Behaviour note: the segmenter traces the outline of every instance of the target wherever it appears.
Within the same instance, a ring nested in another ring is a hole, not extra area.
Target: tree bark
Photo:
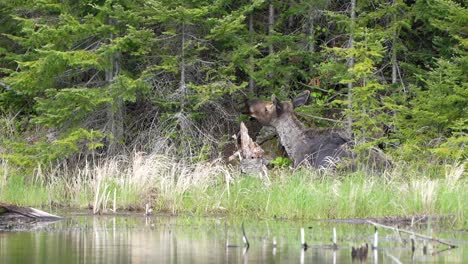
[[[123,122],[124,108],[124,104],[122,98],[119,96],[114,96],[113,101],[108,105],[107,112],[107,126],[109,131],[113,138],[110,140],[108,148],[108,154],[115,155],[119,153],[123,150],[124,134],[124,126]],[[120,73],[120,67],[118,62],[119,54],[115,53],[110,56],[110,67],[106,70],[105,75],[105,81],[110,88],[115,78]],[[110,34],[110,40],[114,39],[114,35]],[[112,20],[108,24],[113,25]]]
[[[273,54],[274,53],[274,49],[273,44],[271,40],[271,38],[273,34],[274,22],[275,24],[274,17],[274,7],[272,3],[270,2],[269,6],[268,25],[268,36],[270,37],[269,50],[269,54]]]
[[[248,130],[243,122],[241,122],[240,127],[240,142],[241,140],[240,148],[241,160],[240,162],[241,172],[248,174],[257,174],[261,173],[266,170],[264,163],[264,150],[255,142],[251,138],[248,133]]]
[[[180,71],[180,75],[179,88],[181,92],[181,96],[183,99],[184,103],[187,95],[186,86],[186,73],[185,54],[185,44],[186,40],[185,27],[185,23],[182,23],[182,27],[181,50],[181,54]]]
[[[394,32],[393,31],[392,50],[392,55],[391,59],[392,69],[392,84],[396,84],[397,82],[397,58],[396,47],[397,37],[397,33],[396,28]],[[395,24],[397,20],[396,15],[393,15],[393,21]],[[395,2],[393,2],[393,5],[395,5]]]
[[[392,68],[392,84],[395,86],[398,80],[397,74],[398,76],[398,71],[397,52],[396,47],[398,39],[398,33],[396,27],[394,33],[393,31],[392,50],[391,62]],[[392,112],[393,118],[397,115],[397,110],[393,108]],[[393,16],[393,23],[397,23],[397,17],[395,13]],[[393,5],[395,5],[395,1],[393,0]]]
[[[309,14],[307,23],[306,34],[306,50],[310,53],[315,53],[315,27],[314,23],[315,15],[315,11],[314,7],[310,4],[309,10]],[[309,64],[309,72],[311,76],[312,77],[314,65],[313,64],[313,60],[311,60]]]
[[[353,48],[354,46],[354,29],[355,19],[356,13],[355,15],[356,0],[351,0],[350,17],[350,31],[348,48]],[[352,95],[353,86],[353,82],[349,82],[348,85],[347,100],[348,98],[348,111],[352,110],[352,104],[353,100]],[[346,129],[349,136],[352,136],[352,116],[348,115],[347,121],[347,125]],[[355,57],[351,56],[348,60],[348,69],[352,69],[354,66],[354,58]]]
[[[252,95],[256,94],[255,93],[255,82],[253,77],[254,67],[254,59],[252,54],[250,54],[249,57],[249,71],[250,69],[249,78],[249,93]],[[249,41],[251,46],[255,45],[254,44],[254,34],[253,17],[253,13],[250,13],[249,16],[249,36],[250,40]]]
[[[306,45],[307,45],[306,48],[310,53],[314,53],[315,51],[315,27],[314,23],[315,15],[315,11],[312,5],[309,8],[309,14],[306,33],[307,40]]]
[[[248,133],[248,130],[243,122],[241,122],[240,127],[240,134],[241,146],[240,144],[242,158],[247,159],[256,159],[263,158],[264,152],[262,148],[256,143],[252,140]]]
[[[235,135],[234,137],[236,141],[240,139],[240,145],[237,145],[238,150],[227,159],[230,161],[232,161],[239,157],[240,163],[240,168],[242,173],[249,174],[265,174],[266,170],[264,155],[264,150],[260,147],[258,143],[254,142],[248,133],[248,130],[242,121],[240,124],[239,138]]]

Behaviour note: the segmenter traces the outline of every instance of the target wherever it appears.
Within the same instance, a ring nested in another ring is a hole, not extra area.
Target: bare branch
[[[321,120],[337,123],[347,123],[344,121],[338,120],[326,118],[313,115],[309,114],[305,114],[301,113],[301,115],[302,115],[316,119]]]
[[[297,82],[300,84],[306,87],[319,90],[324,92],[328,93],[330,92],[326,90],[318,87],[319,86],[311,86],[301,82]]]
[[[431,236],[428,236],[416,233],[413,231],[412,231],[401,229],[397,227],[388,226],[373,222],[374,221],[366,221],[369,223],[377,227],[379,227],[392,230],[398,232],[410,234],[420,238],[437,242],[448,246],[451,248],[457,248],[458,246],[444,240],[435,238]]]
[[[1,85],[4,89],[8,90],[12,90],[11,86],[10,86],[3,82],[0,82],[0,87]]]

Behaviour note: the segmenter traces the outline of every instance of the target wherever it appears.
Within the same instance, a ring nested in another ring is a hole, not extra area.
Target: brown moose
[[[273,94],[271,102],[267,102],[259,100],[253,100],[248,102],[250,115],[260,122],[263,126],[270,126],[275,128],[279,138],[280,142],[284,147],[288,155],[293,161],[295,167],[303,163],[308,163],[316,168],[327,167],[334,164],[342,158],[351,156],[346,150],[348,140],[336,132],[329,130],[321,130],[313,128],[305,128],[303,124],[299,121],[294,112],[294,108],[305,104],[310,94],[310,91],[305,91],[291,101],[280,102]]]

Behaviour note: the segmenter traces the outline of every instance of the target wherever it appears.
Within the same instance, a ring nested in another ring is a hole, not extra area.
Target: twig
[[[300,84],[306,87],[319,90],[324,92],[329,93],[330,91],[317,87],[319,86],[314,86],[308,85],[304,83],[300,82],[297,82]]]
[[[389,258],[393,260],[393,262],[398,264],[402,264],[402,263],[398,258],[387,252],[386,253],[386,254]]]
[[[12,90],[11,86],[10,86],[7,84],[3,82],[0,82],[0,86],[1,86],[6,90]]]
[[[413,236],[428,240],[434,241],[448,246],[451,248],[457,248],[458,246],[451,243],[443,240],[441,239],[437,239],[431,236],[428,236],[416,233],[414,231],[410,231],[402,229],[396,228],[397,227],[388,226],[377,223],[370,221],[366,221],[369,223],[377,227],[381,227],[383,228],[392,230],[413,235]]]
[[[244,245],[246,249],[247,250],[248,250],[250,245],[249,244],[245,231],[244,227],[244,223],[242,221],[242,225],[243,239]]]
[[[345,123],[345,121],[338,120],[327,118],[316,116],[314,115],[301,113],[301,115],[302,115],[316,119],[321,120],[337,123]]]

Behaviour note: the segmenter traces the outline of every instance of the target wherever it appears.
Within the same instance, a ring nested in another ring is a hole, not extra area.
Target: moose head
[[[262,124],[262,125],[275,127],[275,123],[276,123],[281,119],[288,116],[294,115],[294,108],[304,105],[307,101],[310,95],[310,91],[303,91],[299,96],[295,97],[292,101],[288,101],[282,102],[274,95],[271,96],[271,101],[262,101],[257,99],[253,100],[248,103],[250,115]]]
[[[335,160],[348,155],[343,149],[347,141],[337,133],[329,130],[321,130],[310,128],[305,128],[304,126],[295,115],[294,108],[305,104],[309,98],[310,92],[305,90],[303,93],[291,100],[282,102],[273,94],[271,101],[252,100],[248,104],[250,115],[257,120],[264,126],[270,126],[275,128],[281,143],[284,147],[288,155],[294,162],[294,167],[305,161],[315,167],[326,166],[329,161],[335,161]]]

